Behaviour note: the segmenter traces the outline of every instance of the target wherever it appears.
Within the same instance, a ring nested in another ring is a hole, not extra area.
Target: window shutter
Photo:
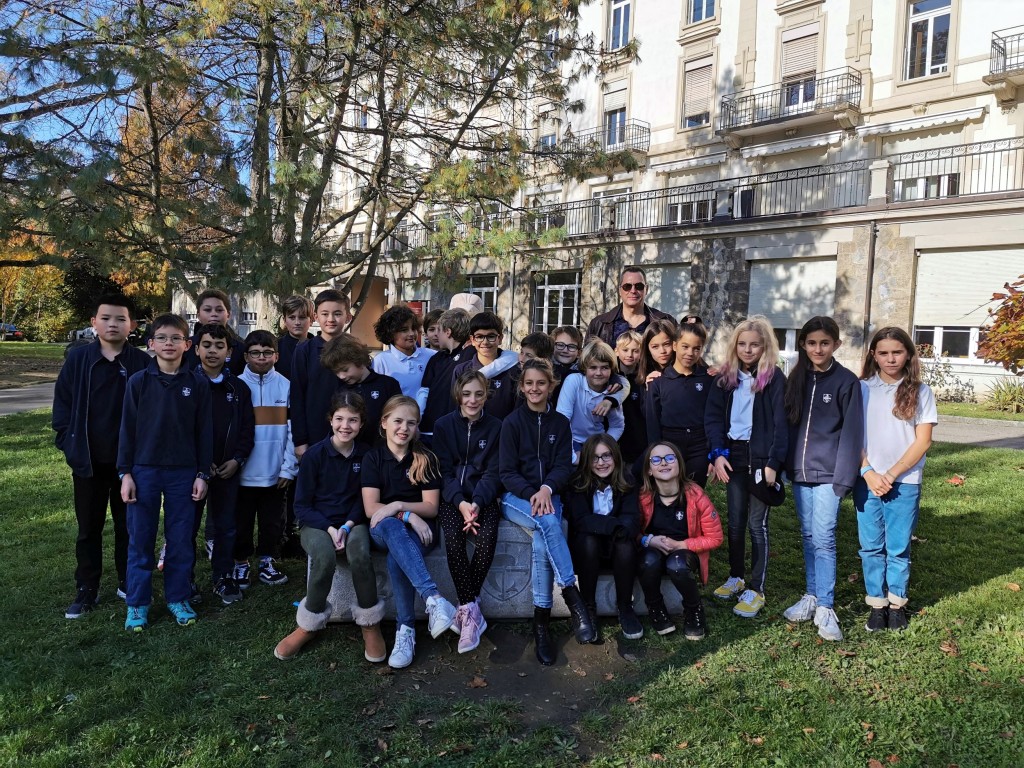
[[[815,71],[817,66],[818,36],[818,26],[816,23],[789,30],[783,34],[782,47],[782,79],[801,74]]]
[[[686,65],[684,88],[684,118],[710,111],[710,105],[712,94],[712,66],[710,60],[705,59]]]
[[[964,252],[948,251],[935,251],[921,252],[918,259],[915,293],[914,322],[916,326],[964,326],[981,327],[988,319],[988,309],[997,306],[992,299],[993,293],[1001,291],[1003,283],[1024,271],[1024,249],[987,249],[979,248]]]
[[[609,112],[626,107],[627,95],[627,90],[623,87],[622,89],[606,93],[604,97],[604,111]]]
[[[817,315],[831,316],[835,312],[834,301],[836,281],[836,259],[821,259],[814,260],[754,261],[751,265],[748,314],[764,314],[775,328],[799,328],[810,318]]]

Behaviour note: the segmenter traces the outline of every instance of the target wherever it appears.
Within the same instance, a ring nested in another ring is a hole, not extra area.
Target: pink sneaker
[[[467,653],[476,649],[479,645],[481,636],[487,630],[487,624],[480,610],[478,600],[466,606],[466,610],[463,617],[458,648],[460,654]]]
[[[163,572],[164,568],[166,553],[166,543],[164,543],[161,549],[157,565],[157,570]]]
[[[465,604],[459,604],[457,608],[455,617],[449,629],[457,635],[461,635],[462,625],[469,606]]]

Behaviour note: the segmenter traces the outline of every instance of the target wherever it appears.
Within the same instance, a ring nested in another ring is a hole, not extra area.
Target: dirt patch
[[[55,381],[63,363],[63,359],[53,359],[0,355],[0,389],[13,388],[48,382]]]

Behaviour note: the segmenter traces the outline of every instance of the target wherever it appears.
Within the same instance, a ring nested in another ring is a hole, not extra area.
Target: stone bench
[[[530,533],[503,519],[500,523],[495,556],[480,597],[481,611],[489,619],[527,619],[533,616],[531,580],[531,562],[532,550]],[[351,607],[356,601],[347,563],[341,562],[336,569],[329,601],[334,608],[330,622],[352,622]],[[449,572],[443,540],[425,555],[425,562],[442,595],[457,604],[456,592]],[[395,607],[386,565],[386,553],[374,549],[373,558],[379,597],[385,601],[385,616],[390,619],[395,618]],[[617,616],[614,582],[610,572],[600,575],[596,593],[598,613],[602,616]],[[669,613],[682,614],[680,595],[666,578],[661,587]],[[552,616],[563,618],[569,615],[559,590],[555,588]],[[639,584],[634,585],[634,607],[638,614],[646,615],[646,607]],[[417,616],[425,619],[424,601],[417,596]]]

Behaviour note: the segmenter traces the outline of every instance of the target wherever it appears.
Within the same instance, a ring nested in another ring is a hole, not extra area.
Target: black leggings
[[[457,507],[450,503],[442,501],[439,508],[439,516],[443,533],[448,564],[460,604],[464,605],[472,602],[478,598],[492,563],[495,553],[500,515],[499,504],[497,500],[479,511],[479,533],[475,535],[472,561],[467,554],[468,535],[463,529],[465,522]]]
[[[580,533],[571,538],[569,542],[573,565],[578,578],[578,586],[585,605],[596,605],[596,590],[599,572],[601,565],[610,561],[612,568],[616,594],[616,600],[619,605],[631,606],[637,562],[637,549],[635,541],[629,538],[614,538],[598,534]]]
[[[699,586],[699,560],[693,552],[677,550],[665,555],[653,548],[644,549],[641,559],[639,578],[648,608],[663,601],[661,590],[661,580],[667,571],[670,580],[681,595],[684,607],[691,608],[698,606],[701,602]]]

